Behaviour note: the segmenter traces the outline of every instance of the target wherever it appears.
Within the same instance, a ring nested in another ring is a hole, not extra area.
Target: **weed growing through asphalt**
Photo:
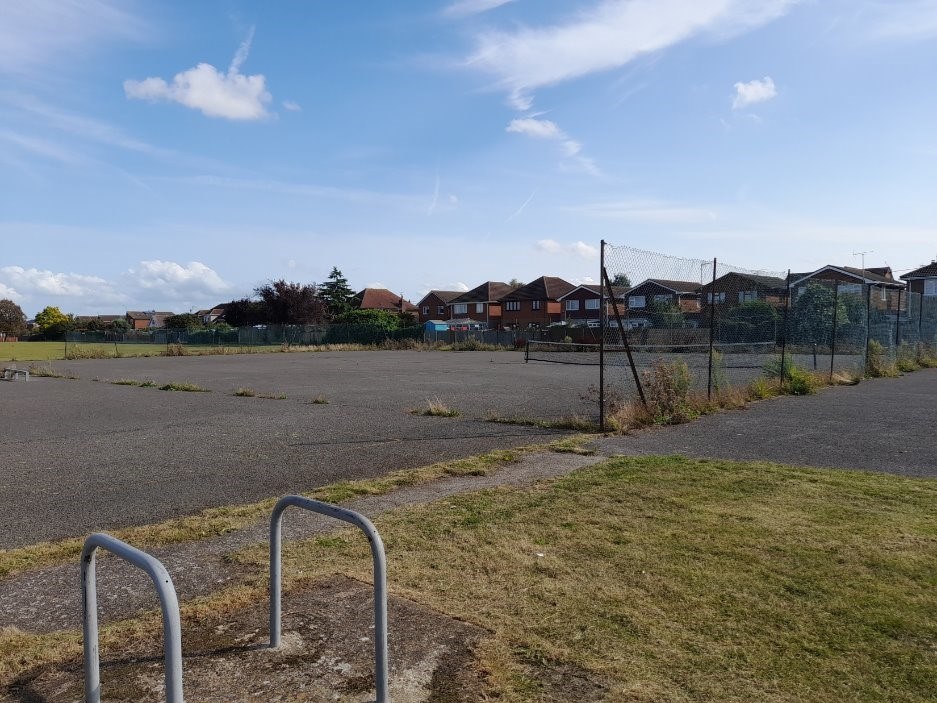
[[[459,410],[449,407],[437,398],[432,400],[427,400],[425,407],[414,409],[410,413],[423,416],[444,417],[456,417],[462,415]]]
[[[321,405],[326,405],[331,402],[323,395],[318,395],[311,399],[308,404]]]
[[[187,382],[172,382],[159,386],[159,390],[166,391],[193,392],[210,392],[210,389],[205,388],[196,384]]]

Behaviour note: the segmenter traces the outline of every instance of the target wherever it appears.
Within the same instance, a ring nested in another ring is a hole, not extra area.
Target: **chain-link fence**
[[[932,353],[937,343],[937,297],[909,291],[887,271],[831,266],[805,273],[775,270],[754,270],[728,265],[715,259],[688,259],[602,242],[602,319],[599,343],[530,342],[528,359],[569,363],[597,364],[601,368],[598,387],[600,419],[608,407],[638,398],[645,400],[645,385],[664,393],[691,392],[709,399],[756,383],[790,383],[793,375],[805,371],[846,379],[886,370]],[[660,370],[666,365],[668,377],[664,379]]]
[[[66,334],[66,356],[78,356],[97,351],[120,354],[122,347],[131,355],[133,345],[163,346],[169,348],[177,346],[195,352],[202,350],[249,350],[255,348],[353,344],[358,345],[375,345],[392,341],[423,340],[423,327],[410,327],[398,329],[389,329],[376,325],[334,324],[330,325],[261,325],[249,327],[210,329],[176,329],[160,328],[148,330],[113,331],[73,331]]]

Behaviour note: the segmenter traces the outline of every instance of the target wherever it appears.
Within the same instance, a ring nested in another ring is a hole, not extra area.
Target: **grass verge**
[[[166,391],[191,392],[211,392],[210,389],[205,388],[196,384],[187,382],[170,382],[163,385],[159,386],[159,390]]]
[[[923,703],[937,697],[937,588],[937,483],[868,473],[801,469],[763,464],[653,457],[616,459],[527,490],[497,489],[395,511],[376,520],[387,547],[392,588],[398,594],[493,631],[492,639],[481,649],[479,666],[489,673],[492,698],[504,701],[539,701],[548,695],[549,677],[536,674],[565,661],[608,688],[608,700],[649,701],[897,701]],[[337,571],[369,581],[368,546],[353,531],[286,545],[284,573],[319,577]],[[265,549],[243,551],[232,558],[261,570],[267,565]]]
[[[593,437],[582,435],[562,439],[553,443],[525,446],[510,450],[498,450],[476,456],[433,464],[428,466],[398,471],[376,478],[335,483],[306,493],[309,497],[336,503],[364,496],[385,494],[402,487],[418,485],[451,476],[486,475],[516,461],[524,454],[554,451],[562,453],[594,454],[582,446]],[[109,531],[113,535],[142,549],[209,538],[248,526],[268,515],[275,502],[275,498],[254,503],[206,509],[196,514],[151,525],[130,527]],[[81,549],[83,537],[40,543],[20,548],[0,550],[0,579],[22,572],[77,559]]]

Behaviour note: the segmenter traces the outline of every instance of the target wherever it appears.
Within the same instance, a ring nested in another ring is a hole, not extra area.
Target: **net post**
[[[530,340],[528,337],[525,341],[525,363],[529,363],[529,354]]]
[[[867,293],[866,298],[866,331],[864,357],[864,366],[863,373],[868,374],[868,357],[870,341],[870,336],[871,310],[872,284],[867,284],[866,287]]]
[[[599,353],[599,423],[600,431],[605,432],[605,405],[604,358],[606,323],[605,283],[602,277],[601,272],[605,270],[605,241],[603,238],[600,242],[600,330]],[[610,291],[610,292],[614,298],[614,292]]]
[[[896,309],[896,321],[895,344],[895,354],[897,359],[898,350],[900,343],[900,318],[902,293],[902,289],[898,288],[898,297]]]
[[[838,315],[838,296],[839,282],[834,280],[834,297],[833,306],[831,346],[830,375],[830,383],[832,383],[834,370],[836,343],[836,339]]]
[[[780,380],[780,388],[783,389],[785,377],[785,367],[788,327],[789,312],[791,292],[791,272],[788,268],[786,283],[786,294],[785,303],[781,344],[782,348],[781,355]]]
[[[713,258],[712,283],[710,294],[710,327],[709,340],[707,398],[711,400],[712,388],[713,362],[714,344],[714,328],[716,297],[715,286],[717,267],[717,259]]]
[[[647,409],[647,403],[642,384],[634,362],[630,343],[626,332],[623,326],[623,322],[618,307],[616,299],[613,294],[611,301],[614,313],[623,342],[632,372],[635,383],[643,406]],[[602,279],[611,291],[611,282],[608,276],[607,270],[603,267],[602,272]]]

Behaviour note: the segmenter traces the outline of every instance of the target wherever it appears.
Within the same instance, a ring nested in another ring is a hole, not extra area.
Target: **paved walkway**
[[[743,460],[759,460],[799,465],[878,471],[917,477],[937,477],[937,369],[919,371],[899,378],[869,380],[852,387],[828,388],[813,396],[778,398],[752,404],[743,409],[708,416],[686,425],[642,431],[629,436],[603,439],[598,443],[603,453],[633,455],[683,454],[689,456]]]

